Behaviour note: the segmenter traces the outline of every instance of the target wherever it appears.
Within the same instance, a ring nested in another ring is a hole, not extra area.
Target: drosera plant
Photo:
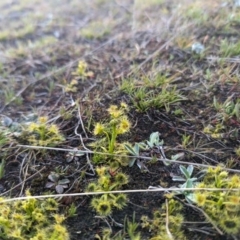
[[[66,218],[64,215],[58,213],[59,204],[55,199],[49,198],[41,200],[34,198],[28,198],[25,200],[5,201],[9,199],[0,198],[0,238],[4,240],[10,240],[14,239],[23,240],[27,239],[36,240],[66,240],[71,239],[67,229],[63,223]],[[31,195],[29,191],[26,191],[26,196],[30,197]]]
[[[128,165],[128,159],[123,157],[114,158],[114,155],[119,154],[123,155],[126,151],[123,144],[118,142],[118,137],[130,131],[131,124],[126,114],[128,110],[128,106],[122,101],[119,108],[117,105],[111,105],[107,110],[110,116],[110,120],[104,123],[96,122],[93,132],[93,135],[102,137],[90,145],[95,148],[95,150],[104,153],[100,155],[98,154],[94,154],[93,161],[96,163],[102,163],[111,160],[111,162],[116,161],[121,165]],[[104,155],[105,152],[108,155]]]
[[[77,85],[78,85],[80,81],[84,81],[88,78],[90,78],[94,76],[94,74],[93,72],[88,70],[88,64],[84,61],[80,60],[82,61],[79,61],[76,69],[73,73],[72,71],[73,78],[69,83],[65,85],[65,91],[68,92],[73,92],[73,93],[77,92]]]
[[[204,210],[204,211],[215,225],[216,225],[221,229],[228,234],[236,237],[239,236],[240,232],[240,176],[236,174],[231,175],[220,166],[214,168],[210,167],[207,169],[206,174],[201,182],[195,185],[196,189],[201,188],[193,193],[193,199],[194,203]],[[219,191],[207,191],[203,189],[207,189],[211,188],[215,189],[219,189]],[[231,189],[235,189],[234,191]]]
[[[128,176],[119,170],[119,171],[106,166],[101,166],[103,167],[97,167],[96,170],[98,177],[98,181],[89,183],[86,190],[87,192],[106,191],[120,190],[122,186],[126,185],[128,182]],[[104,194],[99,197],[100,196],[94,197],[93,197],[91,201],[91,205],[96,212],[100,215],[103,216],[107,216],[111,214],[114,208],[121,210],[122,209],[127,205],[127,198],[126,194],[125,194],[119,193],[121,194]]]
[[[20,140],[28,142],[30,144],[37,146],[56,146],[56,145],[61,143],[65,140],[63,136],[60,132],[59,128],[56,124],[52,124],[48,123],[48,117],[44,116],[38,118],[37,122],[31,122],[27,125],[26,129],[22,131],[19,137]]]
[[[181,212],[183,207],[181,203],[180,202],[173,199],[168,200],[167,198],[164,205],[163,203],[159,210],[154,211],[152,220],[147,216],[142,216],[141,219],[141,224],[142,228],[144,228],[148,229],[152,236],[150,239],[153,240],[171,240],[173,239],[186,240],[186,236],[184,234],[182,227],[184,220],[183,214]]]
[[[79,79],[84,80],[89,77],[91,77],[95,74],[93,72],[88,70],[88,64],[84,61],[80,61],[79,60],[78,65],[75,72],[72,73],[75,78]]]

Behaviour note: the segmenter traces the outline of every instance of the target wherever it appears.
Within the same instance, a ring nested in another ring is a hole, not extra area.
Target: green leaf
[[[132,167],[134,164],[137,158],[131,158],[130,162],[129,163],[129,167]]]
[[[186,179],[180,176],[173,176],[172,179],[174,181],[186,181]]]
[[[139,147],[138,143],[135,143],[134,148],[133,148],[135,152],[135,155],[138,156],[139,156]]]
[[[187,168],[187,169],[189,176],[190,178],[192,174],[194,169],[193,165],[189,165]]]
[[[139,146],[136,142],[133,148],[132,146],[128,144],[124,144],[125,149],[129,152],[130,152],[131,155],[135,156],[139,156]]]
[[[187,169],[182,165],[180,165],[179,169],[180,167],[180,170],[187,180],[188,179],[190,178],[190,176]]]
[[[58,181],[58,184],[62,185],[70,183],[70,180],[68,179],[62,179]]]
[[[193,188],[194,187],[193,183],[191,179],[188,179],[186,182],[186,188]]]

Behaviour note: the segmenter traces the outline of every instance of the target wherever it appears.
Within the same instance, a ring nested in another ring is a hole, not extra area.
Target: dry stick
[[[240,192],[240,188],[231,188],[233,189],[225,188],[155,188],[153,189],[145,189],[121,190],[92,192],[77,193],[63,194],[52,194],[46,195],[30,196],[13,198],[5,199],[0,199],[0,203],[5,202],[10,202],[18,200],[40,199],[51,198],[73,197],[80,196],[87,196],[98,195],[109,194],[128,193],[140,193],[163,192],[169,192],[184,191],[182,192],[189,191],[202,191],[200,190],[209,191],[236,191]],[[2,193],[0,196],[3,195]]]
[[[174,240],[174,238],[169,229],[169,221],[168,206],[168,202],[167,198],[165,202],[166,204],[166,229],[168,237],[172,240]]]
[[[23,192],[25,185],[26,178],[29,166],[27,163],[25,172],[23,172],[24,174],[24,180],[22,182],[21,190],[19,194],[19,196],[21,196]],[[21,166],[22,168],[22,165]]]
[[[94,49],[89,53],[84,54],[83,56],[74,60],[67,64],[62,67],[61,67],[56,70],[54,70],[49,73],[45,74],[45,75],[38,79],[36,79],[29,83],[22,89],[7,103],[0,109],[0,113],[8,106],[14,101],[30,87],[38,83],[39,82],[43,81],[44,79],[48,78],[57,73],[59,73],[70,67],[74,64],[78,62],[80,60],[89,55],[91,55],[106,45],[107,45],[113,41],[114,40],[118,38],[121,34],[120,32],[119,34],[114,37],[113,37],[104,43],[102,44],[98,47]]]
[[[77,153],[77,152],[86,153],[95,153],[101,155],[109,155],[119,157],[123,157],[136,158],[136,157],[136,156],[121,155],[117,154],[112,154],[100,152],[90,151],[83,150],[67,149],[60,148],[46,147],[37,146],[25,145],[17,145],[17,147],[31,148],[36,149],[46,149],[59,151],[63,151]],[[207,168],[211,167],[215,169],[217,166],[208,165],[206,164],[202,164],[190,162],[175,160],[173,160],[165,158],[155,158],[156,160],[169,163],[176,163],[180,164],[191,165],[199,167]],[[240,173],[240,170],[227,168],[222,168],[227,171],[236,173]],[[148,160],[152,160],[152,157],[138,156],[137,156],[137,158],[142,159]]]
[[[77,130],[80,123],[81,125],[83,130],[86,137],[88,138],[88,136],[85,130],[81,115],[81,112],[80,105],[81,104],[77,103],[78,113],[78,118],[79,118],[77,126],[76,126],[74,131],[77,136],[79,136],[81,143],[83,147],[86,151],[90,151],[85,145],[81,134],[77,132]],[[86,157],[88,164],[90,167],[93,173],[93,175],[95,175],[95,171],[90,161],[89,156],[89,152],[88,154],[87,152]]]
[[[95,216],[94,218],[100,219],[105,222],[108,226],[112,234],[112,228],[108,221],[107,221],[106,217],[100,216]]]

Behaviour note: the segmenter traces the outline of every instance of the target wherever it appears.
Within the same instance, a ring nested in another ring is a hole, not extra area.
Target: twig
[[[169,238],[169,239],[174,240],[174,238],[169,229],[169,223],[168,208],[168,202],[167,198],[165,202],[166,204],[166,231]]]
[[[201,190],[208,191],[240,191],[240,188],[235,188],[231,189],[227,188],[155,188],[153,189],[143,189],[123,190],[106,191],[98,192],[89,192],[79,193],[59,194],[53,194],[45,195],[31,196],[12,198],[6,199],[2,199],[1,198],[0,203],[5,202],[10,202],[18,200],[38,199],[51,198],[74,197],[79,196],[88,196],[97,195],[108,194],[127,193],[141,193],[145,192],[149,193],[154,192],[170,192],[183,191],[181,192],[190,191],[197,191]],[[6,192],[0,195],[0,196],[4,195]],[[8,190],[11,191],[12,189]]]
[[[77,136],[79,136],[81,143],[83,147],[86,151],[90,151],[85,145],[81,134],[78,133],[77,130],[80,124],[81,124],[81,126],[83,130],[86,137],[88,138],[87,134],[85,130],[81,115],[81,112],[80,105],[81,104],[77,103],[78,112],[78,116],[79,120],[77,126],[75,127],[75,131],[74,131]],[[87,153],[86,152],[86,157],[88,164],[90,167],[93,173],[92,175],[95,175],[95,171],[91,163],[89,158],[89,154]]]
[[[94,217],[102,220],[103,220],[108,226],[112,234],[112,228],[108,221],[107,221],[106,217],[100,216],[96,216]]]
[[[22,145],[17,145],[17,147],[21,147],[35,149],[46,149],[58,151],[63,151],[77,153],[77,152],[86,153],[95,153],[101,155],[108,155],[112,156],[121,157],[135,158],[135,156],[122,155],[116,154],[112,154],[100,152],[97,152],[89,150],[84,150],[66,149],[62,148],[44,147],[40,146]],[[206,164],[202,164],[191,162],[175,160],[168,159],[162,158],[156,158],[156,160],[163,162],[172,163],[183,164],[187,165],[191,165],[199,167],[208,168],[210,167],[215,169],[217,166],[210,165]],[[227,171],[236,173],[240,173],[240,170],[227,168],[222,168]],[[152,157],[140,156],[138,156],[139,159],[152,160]]]

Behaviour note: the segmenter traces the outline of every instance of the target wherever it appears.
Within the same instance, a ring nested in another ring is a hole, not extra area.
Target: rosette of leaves
[[[60,175],[54,172],[50,172],[52,173],[48,175],[48,178],[50,181],[46,183],[45,187],[48,188],[55,188],[56,192],[60,194],[62,194],[64,191],[64,189],[68,188],[68,184],[70,183],[70,180],[66,178],[60,179]]]

